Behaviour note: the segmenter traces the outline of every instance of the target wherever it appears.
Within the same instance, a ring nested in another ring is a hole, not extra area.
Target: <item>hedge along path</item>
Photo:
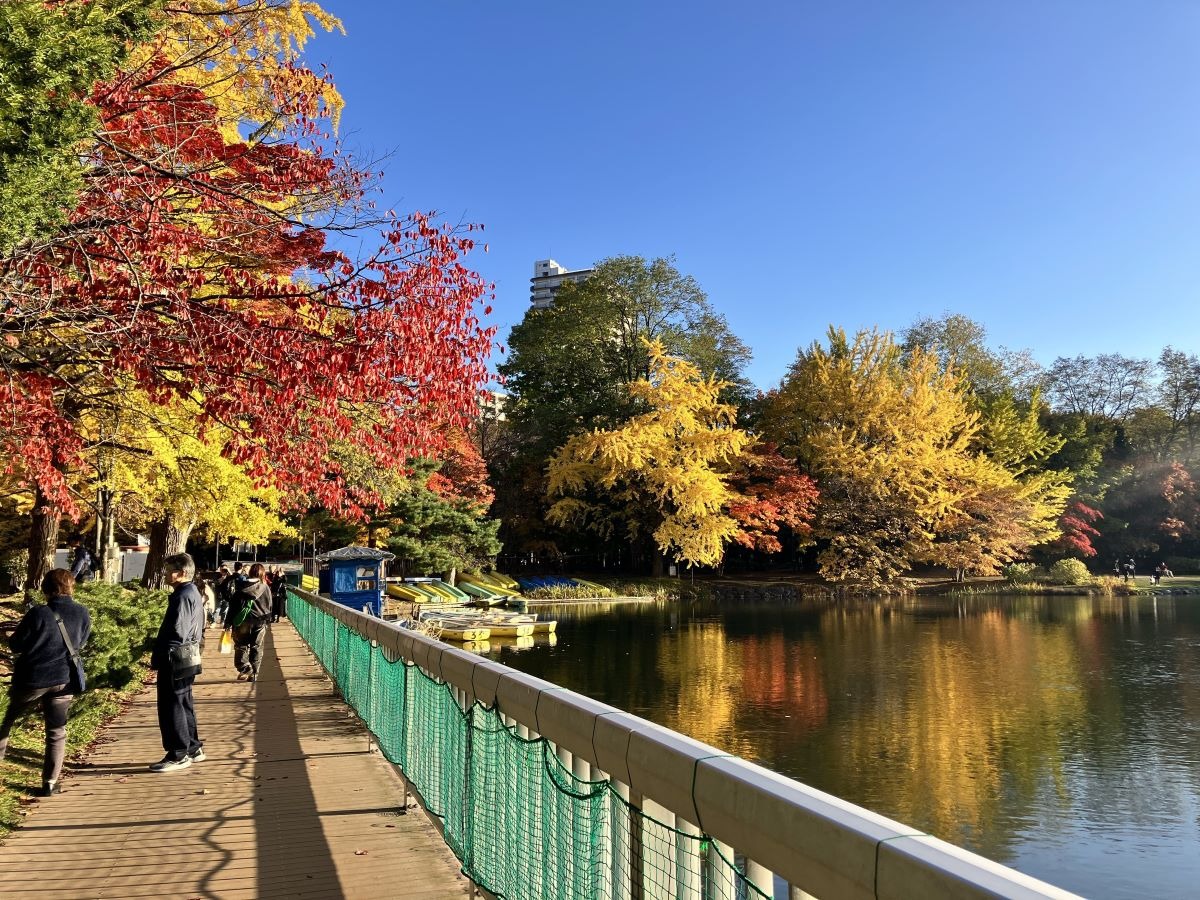
[[[210,631],[203,674],[195,689],[197,720],[208,760],[176,773],[152,774],[145,767],[162,756],[152,686],[135,698],[129,709],[110,725],[92,757],[70,768],[61,795],[34,803],[23,825],[0,845],[0,896],[51,898],[179,897],[184,898],[361,897],[379,894],[421,900],[467,895],[468,886],[456,862],[425,813],[415,806],[402,816],[403,784],[392,766],[373,748],[368,735],[348,707],[334,696],[330,683],[288,622],[272,625],[258,683],[236,682],[230,656],[219,656],[215,631]]]

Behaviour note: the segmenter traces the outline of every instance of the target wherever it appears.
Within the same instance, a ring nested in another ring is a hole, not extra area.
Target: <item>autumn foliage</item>
[[[623,426],[574,436],[550,459],[549,491],[556,500],[548,515],[556,523],[611,533],[620,531],[635,540],[649,536],[662,554],[689,565],[719,565],[730,541],[770,551],[778,549],[777,533],[785,525],[805,534],[815,493],[811,483],[769,447],[756,448],[752,436],[735,425],[735,407],[718,399],[726,384],[715,378],[704,378],[694,364],[668,354],[660,342],[649,342],[650,374],[628,386],[632,399],[646,408]],[[733,485],[736,480],[745,488],[744,494]]]
[[[353,477],[344,460],[354,456],[361,468],[404,469],[409,459],[438,455],[447,434],[473,417],[494,332],[480,324],[481,301],[491,288],[464,263],[476,242],[476,226],[447,227],[428,213],[375,213],[370,193],[379,174],[345,154],[329,131],[342,103],[328,75],[305,68],[300,52],[314,27],[341,27],[315,3],[284,0],[190,0],[155,12],[155,36],[129,54],[115,74],[96,83],[87,98],[95,119],[78,200],[63,226],[0,257],[0,411],[0,448],[9,472],[36,490],[35,513],[51,523],[33,543],[52,543],[58,515],[77,516],[90,496],[77,477],[101,452],[150,453],[153,447],[135,437],[116,447],[95,436],[91,421],[120,421],[132,396],[170,410],[176,422],[187,422],[184,437],[216,450],[257,489],[270,489],[285,508],[317,505],[355,515],[381,501],[370,480]],[[197,519],[178,523],[183,540]],[[67,0],[45,14],[73,7]],[[372,248],[352,255],[349,245]]]
[[[253,479],[332,508],[356,508],[372,498],[346,481],[329,451],[332,441],[347,437],[381,467],[440,447],[445,426],[464,423],[473,412],[492,333],[479,324],[476,305],[489,288],[462,260],[475,244],[474,234],[441,226],[427,213],[383,217],[376,251],[356,259],[333,245],[328,232],[362,215],[372,174],[332,151],[322,132],[312,86],[326,80],[291,62],[257,74],[263,93],[272,100],[278,119],[246,140],[236,135],[242,112],[209,95],[197,70],[166,54],[174,45],[169,28],[137,66],[95,86],[90,99],[100,115],[87,184],[64,232],[0,262],[4,380],[0,382],[0,447],[49,501],[69,513],[78,509],[65,474],[79,467],[86,443],[78,425],[81,410],[121,405],[112,385],[125,378],[155,402],[191,405],[201,429],[220,424],[225,434],[224,453]],[[216,37],[237,49],[236,22]],[[250,121],[265,114],[254,104]]]

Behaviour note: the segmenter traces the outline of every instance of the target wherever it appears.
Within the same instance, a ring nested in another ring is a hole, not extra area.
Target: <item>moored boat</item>
[[[488,640],[491,635],[491,629],[468,622],[456,621],[451,619],[431,618],[422,621],[438,629],[440,639],[461,642],[483,642]]]

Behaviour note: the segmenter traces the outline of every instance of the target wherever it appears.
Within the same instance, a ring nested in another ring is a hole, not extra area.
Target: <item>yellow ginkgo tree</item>
[[[1036,413],[981,416],[972,404],[964,376],[952,367],[942,367],[935,355],[917,349],[905,354],[887,333],[862,332],[851,339],[840,329],[830,328],[827,347],[817,342],[799,355],[779,390],[769,398],[762,424],[767,435],[815,477],[822,492],[814,535],[824,544],[818,558],[822,574],[831,580],[877,585],[897,579],[919,561],[951,567],[959,578],[968,573],[991,574],[1032,546],[1054,538],[1068,491],[1061,473],[1041,471],[1032,465],[1054,449],[1037,429]]]
[[[280,514],[280,492],[249,476],[245,470],[224,455],[223,426],[210,424],[202,429],[194,412],[179,404],[157,404],[132,391],[118,409],[94,420],[97,496],[112,498],[112,515],[127,523],[150,530],[151,555],[146,568],[150,580],[161,576],[160,557],[184,550],[192,531],[200,528],[212,536],[261,544],[273,536],[287,536],[295,533]]]
[[[735,408],[717,399],[725,384],[717,380],[704,378],[695,364],[668,355],[661,343],[650,343],[650,377],[630,384],[631,395],[646,409],[619,428],[595,431],[570,438],[550,459],[548,488],[553,504],[547,516],[557,525],[590,528],[607,537],[622,527],[631,540],[652,539],[659,552],[655,554],[655,574],[661,572],[662,554],[689,565],[715,565],[721,561],[725,547],[741,530],[728,508],[741,497],[727,485],[729,466],[752,442],[751,436],[735,426]]]

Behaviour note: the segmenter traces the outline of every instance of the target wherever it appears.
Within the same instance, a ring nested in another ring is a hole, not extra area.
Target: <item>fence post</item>
[[[367,698],[365,719],[368,733],[368,752],[374,753],[375,749],[375,729],[377,720],[376,711],[377,692],[376,687],[376,658],[379,646],[377,640],[371,640],[369,646],[369,656]]]

